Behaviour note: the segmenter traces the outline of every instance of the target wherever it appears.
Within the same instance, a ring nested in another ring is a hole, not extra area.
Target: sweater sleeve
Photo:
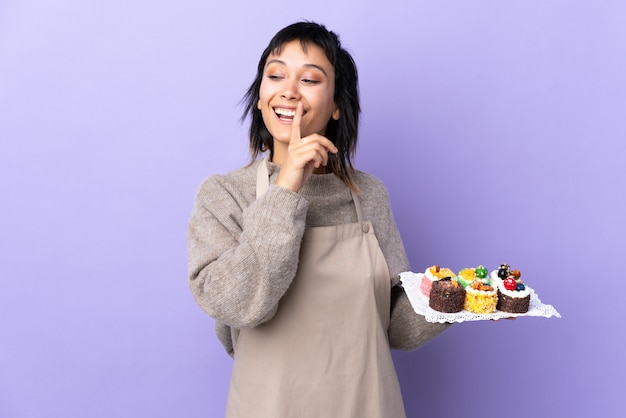
[[[392,287],[392,302],[390,323],[388,334],[391,348],[406,351],[417,349],[437,336],[447,329],[451,324],[430,323],[425,320],[424,316],[417,314],[413,309],[403,288],[399,285]]]
[[[301,240],[304,230],[308,202],[299,195],[273,184],[261,198],[248,202],[241,196],[241,186],[230,184],[223,176],[211,176],[201,185],[196,197],[188,227],[189,286],[198,304],[222,326],[237,328],[254,327],[272,318],[277,310],[278,303],[295,276]]]
[[[388,331],[389,342],[392,349],[407,350],[414,350],[427,343],[448,328],[450,324],[428,323],[425,318],[414,311],[402,287],[399,283],[400,272],[410,271],[409,263],[399,231],[392,212],[389,196],[386,188],[382,182],[376,180],[373,195],[377,197],[367,205],[371,217],[376,220],[375,231],[389,268],[392,284],[390,323]]]

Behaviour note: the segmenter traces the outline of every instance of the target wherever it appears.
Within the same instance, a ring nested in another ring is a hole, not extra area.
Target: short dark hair
[[[354,183],[352,174],[354,170],[352,162],[356,151],[360,110],[358,83],[358,75],[356,65],[352,57],[342,46],[338,36],[321,24],[307,21],[303,21],[289,25],[281,30],[273,37],[261,56],[254,81],[247,91],[242,101],[245,107],[242,119],[243,121],[248,115],[252,118],[249,133],[251,158],[253,162],[262,152],[269,151],[273,156],[273,138],[265,125],[260,111],[257,107],[266,61],[269,55],[273,53],[280,53],[283,45],[298,39],[301,43],[304,50],[309,43],[317,45],[323,50],[327,58],[334,68],[335,76],[334,100],[340,115],[338,120],[330,119],[325,134],[328,139],[332,141],[339,150],[336,156],[330,154],[327,168],[341,178],[351,188],[358,190]]]

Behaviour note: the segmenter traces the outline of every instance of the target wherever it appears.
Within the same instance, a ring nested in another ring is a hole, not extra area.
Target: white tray
[[[445,313],[434,310],[429,305],[429,298],[420,291],[420,285],[423,273],[404,272],[400,274],[401,281],[410,302],[416,313],[423,315],[428,322],[458,322],[482,320],[491,320],[514,317],[525,316],[550,317],[554,316],[561,319],[561,316],[552,305],[543,304],[533,289],[527,286],[530,291],[530,304],[528,313],[519,314],[509,313],[496,310],[493,314],[477,314],[469,312],[465,310],[457,313]]]

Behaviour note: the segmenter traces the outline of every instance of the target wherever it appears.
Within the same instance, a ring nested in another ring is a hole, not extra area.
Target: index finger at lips
[[[303,106],[301,102],[299,102],[296,108],[296,112],[292,122],[291,129],[290,138],[290,142],[295,142],[301,140],[301,135],[300,126],[303,113]]]

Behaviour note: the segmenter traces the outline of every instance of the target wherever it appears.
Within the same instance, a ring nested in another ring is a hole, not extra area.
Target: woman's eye
[[[280,80],[282,77],[278,75],[270,74],[266,76],[268,77],[267,78],[271,80]]]
[[[301,81],[305,84],[318,84],[321,82],[317,80],[307,79],[306,78]]]

